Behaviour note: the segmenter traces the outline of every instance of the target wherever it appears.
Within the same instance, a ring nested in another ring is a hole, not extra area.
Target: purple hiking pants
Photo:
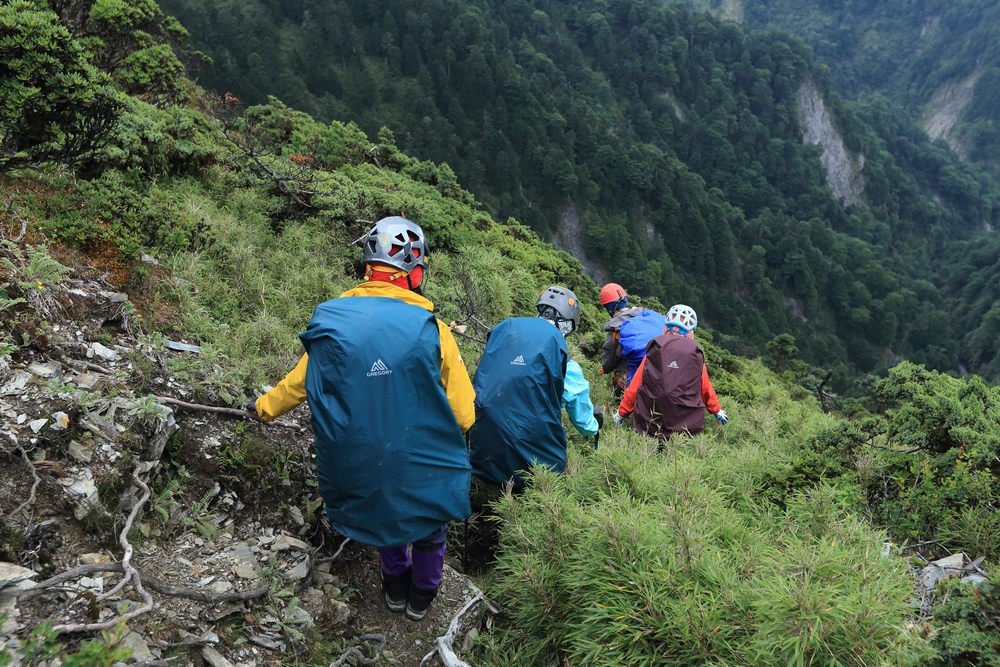
[[[416,588],[427,590],[436,589],[441,582],[446,547],[447,523],[433,533],[424,538],[413,543],[412,558],[407,545],[377,549],[381,557],[381,565],[383,573],[390,576],[401,574],[412,565],[411,581]]]

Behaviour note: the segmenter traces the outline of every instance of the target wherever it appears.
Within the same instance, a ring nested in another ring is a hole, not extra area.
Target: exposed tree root
[[[147,485],[139,477],[139,473],[143,466],[141,462],[134,469],[132,479],[143,491],[143,495],[133,508],[119,537],[119,541],[124,550],[124,556],[121,564],[125,577],[112,589],[96,599],[100,601],[118,592],[130,581],[135,591],[143,599],[144,605],[136,610],[127,612],[122,618],[128,620],[150,611],[154,608],[154,602],[150,594],[143,588],[140,575],[131,564],[131,559],[133,552],[133,546],[127,541],[127,537],[144,504],[149,500],[151,493]],[[75,633],[80,632],[93,632],[107,630],[118,624],[119,619],[115,618],[102,623],[58,625],[52,628],[57,632]]]
[[[237,602],[261,597],[269,591],[269,586],[265,585],[258,588],[243,592],[219,593],[208,593],[192,589],[167,585],[149,576],[139,574],[143,586],[160,594],[209,603]],[[23,591],[18,598],[18,603],[24,603],[65,581],[95,573],[123,573],[124,569],[121,563],[95,563],[77,567],[63,572],[39,583],[35,587]]]
[[[30,470],[34,480],[33,484],[30,491],[29,498],[14,510],[9,517],[14,517],[20,512],[33,504],[36,497],[36,492],[41,480],[36,470],[35,466],[31,461],[26,451],[22,447],[21,453],[24,460]],[[31,523],[31,515],[24,513],[28,523]]]

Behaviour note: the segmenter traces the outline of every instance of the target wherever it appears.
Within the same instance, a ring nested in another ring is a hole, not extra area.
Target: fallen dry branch
[[[269,586],[265,585],[248,591],[223,593],[207,593],[192,589],[167,585],[149,576],[140,574],[140,579],[143,586],[160,594],[209,603],[237,602],[261,597],[269,591]],[[124,569],[121,563],[93,563],[70,569],[52,577],[21,593],[18,598],[18,603],[24,603],[61,583],[78,577],[95,573],[123,573]]]
[[[19,242],[24,238],[28,224],[28,221],[23,218],[14,210],[13,203],[16,195],[10,193],[7,204],[7,213],[17,221],[21,223],[21,230],[18,236],[11,239],[12,242]]]
[[[469,581],[468,585],[474,593],[473,597],[453,618],[445,635],[437,638],[434,643],[434,649],[425,656],[419,664],[423,667],[437,653],[445,667],[471,667],[471,665],[460,659],[451,647],[457,636],[462,619],[467,612],[485,599],[484,593]]]
[[[367,634],[359,636],[359,640],[364,641],[380,641],[379,645],[372,658],[365,658],[359,647],[351,647],[337,660],[331,663],[330,667],[340,667],[345,664],[346,660],[353,655],[357,657],[360,664],[371,665],[375,664],[378,660],[387,640],[385,635],[377,634]]]
[[[154,399],[170,404],[187,409],[192,410],[225,414],[245,418],[249,418],[253,416],[245,410],[239,409],[210,406],[189,403],[172,398],[153,395]],[[303,429],[298,425],[279,422],[261,422],[267,425],[283,427],[301,433]]]
[[[143,495],[133,508],[119,537],[119,541],[124,550],[124,555],[121,565],[125,576],[115,588],[99,597],[98,601],[105,599],[121,590],[127,582],[131,581],[134,590],[143,599],[144,605],[136,610],[128,612],[121,617],[128,620],[150,611],[155,607],[152,597],[142,586],[140,575],[131,564],[131,559],[133,552],[133,546],[128,542],[127,537],[144,504],[148,501],[151,495],[150,489],[139,477],[139,472],[143,469],[142,462],[135,467],[132,476],[133,481],[142,489]],[[117,625],[120,619],[114,618],[102,623],[58,625],[53,627],[53,631],[66,633],[93,632],[107,630]]]
[[[345,547],[352,539],[344,537],[346,538],[344,540],[336,552],[332,556],[316,560],[315,563],[317,564],[322,563],[331,562],[339,558]]]
[[[41,480],[34,465],[28,456],[25,450],[21,448],[21,453],[24,460],[30,470],[34,480],[33,484],[30,491],[29,498],[15,509],[9,516],[13,517],[26,508],[34,503],[37,488]],[[25,517],[30,524],[31,519],[29,514],[25,513]]]

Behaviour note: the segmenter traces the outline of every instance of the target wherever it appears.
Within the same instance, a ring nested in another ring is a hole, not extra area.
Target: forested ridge
[[[814,64],[809,46],[788,32],[750,30],[683,7],[652,2],[265,2],[248,5],[221,0],[205,3],[166,0],[163,10],[177,17],[214,62],[197,73],[202,85],[256,102],[271,95],[318,118],[354,120],[370,137],[387,125],[405,153],[448,163],[495,219],[517,218],[547,238],[559,229],[563,214],[577,214],[586,256],[632,292],[695,305],[731,350],[756,353],[776,333],[794,333],[808,362],[837,370],[834,381],[840,391],[860,373],[881,372],[897,357],[949,371],[992,372],[980,338],[963,338],[953,292],[942,291],[950,266],[943,250],[948,241],[977,237],[1000,217],[995,186],[928,137],[885,99],[848,100],[836,92],[836,74]],[[815,146],[803,145],[795,94],[807,78],[816,83],[849,152],[864,157],[862,204],[846,207],[832,198]]]
[[[885,2],[826,0],[799,2],[749,0],[738,4],[741,19],[749,28],[781,27],[794,33],[813,47],[816,62],[827,65],[833,73],[835,89],[846,96],[878,95],[888,99],[911,117],[921,119],[934,95],[945,86],[974,75],[972,96],[958,117],[955,135],[969,159],[996,175],[1000,142],[1000,78],[1000,8],[987,0],[954,3],[931,0],[892,0]],[[721,2],[691,0],[689,5],[721,11]]]

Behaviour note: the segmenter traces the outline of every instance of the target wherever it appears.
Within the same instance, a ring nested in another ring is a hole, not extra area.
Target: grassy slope
[[[623,430],[607,432],[596,455],[576,435],[572,439],[569,473],[561,478],[543,477],[529,495],[500,502],[504,555],[487,589],[509,604],[511,624],[484,642],[482,664],[529,664],[557,648],[575,663],[640,664],[661,656],[678,664],[781,661],[804,657],[822,663],[838,651],[859,651],[859,660],[903,661],[915,639],[897,629],[904,619],[909,581],[898,562],[878,558],[882,536],[845,510],[842,494],[825,486],[797,494],[783,510],[760,500],[770,477],[814,433],[831,423],[811,399],[792,401],[784,384],[757,363],[736,359],[704,342],[716,386],[733,421],[658,455],[645,440]],[[613,410],[608,389],[588,354],[598,348],[596,292],[574,259],[545,245],[518,223],[494,224],[433,165],[406,160],[395,170],[348,158],[329,170],[329,192],[312,212],[291,214],[289,204],[206,130],[197,168],[184,164],[153,172],[155,188],[121,170],[116,184],[90,193],[91,199],[125,191],[155,210],[170,206],[166,224],[197,223],[189,244],[157,252],[173,276],[135,264],[118,279],[140,308],[148,334],[200,343],[203,353],[178,370],[206,396],[239,403],[261,383],[275,383],[300,353],[296,338],[316,305],[356,283],[360,249],[351,243],[372,219],[401,210],[425,226],[435,250],[427,291],[446,321],[479,319],[491,325],[511,315],[530,315],[537,291],[556,281],[574,288],[585,303],[584,332],[571,347],[592,382],[595,402]],[[56,243],[72,240],[60,232],[87,221],[92,209],[46,211],[38,198],[30,202],[35,231],[45,230]],[[84,186],[52,173],[23,173],[0,182],[3,192],[45,189],[51,202]],[[336,138],[317,159],[339,154],[358,134],[348,126],[325,127],[278,110],[296,129],[284,152],[299,150],[294,137],[316,131]],[[108,204],[109,217],[91,219],[97,229],[130,229],[140,236],[147,227],[130,228],[127,211]],[[107,247],[107,237],[95,232],[75,260],[109,268],[107,253],[87,255],[88,250]],[[145,143],[148,150],[177,154],[169,133]],[[477,343],[460,340],[471,371],[480,353]],[[167,112],[136,104],[132,113],[152,119]],[[129,256],[112,257],[115,268],[128,264]],[[127,126],[119,143],[131,140]]]

